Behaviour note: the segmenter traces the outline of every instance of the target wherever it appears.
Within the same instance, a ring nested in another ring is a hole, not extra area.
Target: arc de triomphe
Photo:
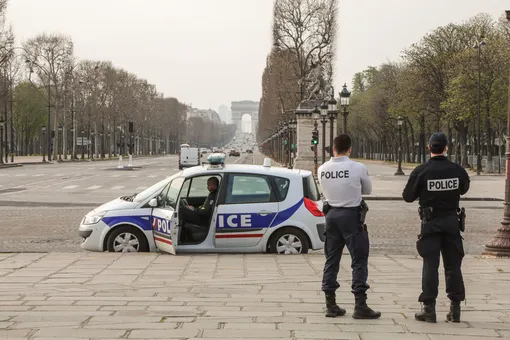
[[[251,116],[252,128],[252,132],[255,136],[258,128],[259,114],[259,102],[251,101],[245,100],[247,101],[233,101],[231,104],[231,123],[236,124],[238,131],[242,131],[242,119],[243,115],[247,114]]]

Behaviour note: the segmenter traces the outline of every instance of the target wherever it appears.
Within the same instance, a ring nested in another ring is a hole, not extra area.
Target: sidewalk
[[[343,258],[339,282],[338,302],[347,309],[347,316],[327,319],[323,314],[324,296],[320,289],[324,255],[296,255],[284,256],[262,255],[180,255],[88,253],[18,254],[0,254],[0,339],[47,339],[52,338],[75,339],[294,339],[433,340],[459,339],[486,340],[510,338],[510,297],[509,286],[510,261],[502,259],[481,259],[466,255],[463,267],[467,289],[467,304],[462,304],[462,323],[456,324],[443,322],[448,308],[444,290],[444,277],[441,273],[437,324],[420,323],[414,320],[414,313],[421,305],[416,301],[420,291],[421,261],[411,256],[379,256],[370,258],[368,304],[383,314],[379,320],[356,320],[351,317],[353,310],[353,297],[350,291],[350,260],[348,255]]]
[[[50,162],[48,162],[48,158],[46,156],[46,162],[43,162],[42,156],[14,156],[14,163],[10,163],[10,156],[9,159],[9,163],[4,164],[0,166],[0,168],[4,167],[15,166],[27,165],[42,164],[58,164],[58,157]],[[108,161],[117,160],[120,158],[117,156],[108,157],[106,154],[104,159],[98,158],[89,159],[86,155],[84,159],[81,159],[81,155],[78,155],[78,159],[74,160],[71,159],[71,155],[69,155],[67,159],[63,158],[62,162],[91,162]],[[133,159],[147,158],[168,156],[174,154],[167,154],[163,155],[134,155]],[[127,162],[130,156],[123,156],[123,160]]]

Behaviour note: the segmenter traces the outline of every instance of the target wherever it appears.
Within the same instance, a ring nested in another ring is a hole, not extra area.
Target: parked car
[[[265,159],[263,165],[224,164],[225,155],[213,154],[208,157],[209,164],[188,168],[154,185],[138,194],[120,197],[89,212],[82,220],[79,229],[79,235],[84,239],[80,247],[89,251],[134,252],[160,251],[172,254],[190,252],[268,252],[282,254],[294,254],[307,253],[309,249],[318,250],[324,247],[325,218],[322,209],[323,203],[311,171],[271,167],[271,159]],[[211,176],[219,179],[218,195],[208,227],[184,223],[178,219],[180,206],[200,207],[208,195],[207,181]]]
[[[240,152],[235,149],[231,149],[229,153],[229,156],[238,157],[240,156]]]

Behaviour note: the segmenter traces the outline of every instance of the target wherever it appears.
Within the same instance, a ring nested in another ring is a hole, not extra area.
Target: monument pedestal
[[[316,106],[320,108],[322,101],[307,101],[301,103],[296,111],[297,129],[296,128],[297,152],[294,164],[294,169],[299,169],[308,170],[314,172],[314,152],[312,149],[312,133],[315,121],[312,117],[312,113]],[[323,131],[320,117],[317,121],[317,129],[319,132],[319,142],[317,146],[317,166],[322,165],[322,151],[324,146],[323,141]],[[329,147],[330,141],[330,121],[328,118],[326,125],[326,141],[325,145]],[[337,121],[334,119],[333,126],[333,133],[336,137],[337,125]],[[325,161],[329,161],[330,157],[328,152],[326,152]]]

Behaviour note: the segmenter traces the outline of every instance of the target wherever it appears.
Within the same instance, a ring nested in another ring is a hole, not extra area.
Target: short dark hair
[[[208,180],[208,182],[214,182],[216,185],[217,188],[219,185],[219,181],[217,177],[210,177]]]
[[[338,154],[345,153],[351,148],[352,144],[351,138],[346,134],[342,134],[334,138],[333,145],[334,149]]]

